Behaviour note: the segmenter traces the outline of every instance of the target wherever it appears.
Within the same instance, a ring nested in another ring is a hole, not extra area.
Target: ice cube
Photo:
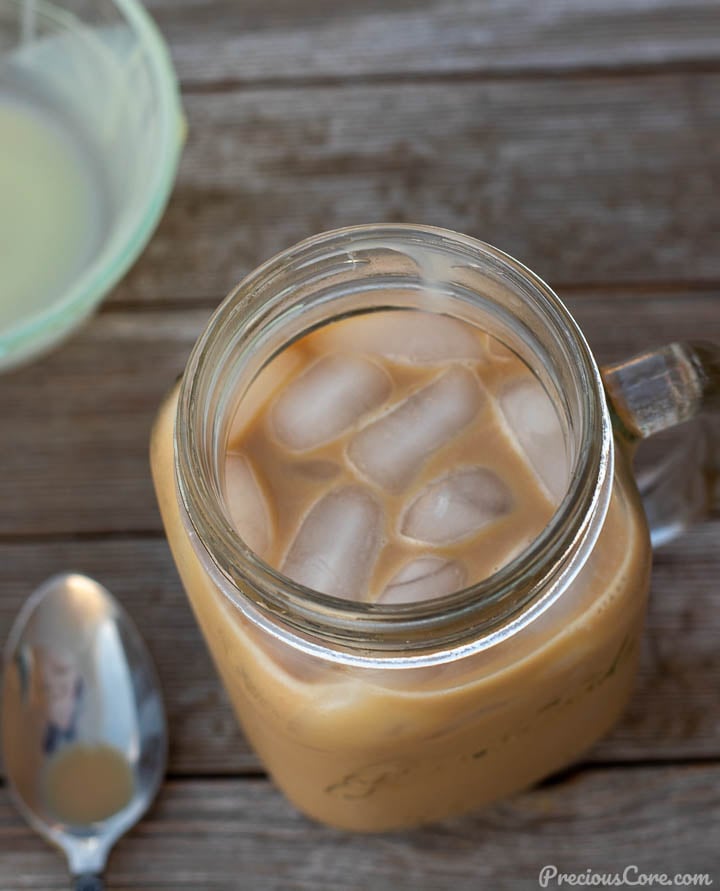
[[[341,351],[350,350],[383,356],[403,364],[432,364],[445,362],[449,360],[479,360],[483,355],[481,336],[470,324],[447,316],[430,312],[397,310],[370,313],[330,324],[312,335],[319,348]]]
[[[282,571],[295,581],[320,592],[343,598],[359,600],[363,597],[383,539],[383,510],[374,495],[363,486],[352,485],[334,489],[314,504],[302,523],[283,563]]]
[[[365,414],[383,403],[392,389],[392,382],[387,372],[369,360],[355,356],[332,355],[321,358],[296,379],[279,395],[271,409],[270,418],[271,428],[279,441],[294,451],[308,450],[333,439],[355,423]]]
[[[401,521],[401,533],[407,537],[430,544],[442,544],[462,540],[477,533],[484,527],[506,515],[512,509],[513,499],[508,486],[491,470],[481,467],[468,467],[453,471],[450,475],[430,483],[408,507]]]
[[[568,488],[570,470],[565,440],[558,416],[552,401],[540,383],[535,378],[514,379],[500,391],[498,399],[501,410],[521,452],[525,454],[530,464],[554,502],[558,504]]]
[[[435,556],[423,556],[410,561],[393,577],[376,602],[385,604],[419,602],[447,595],[462,588],[466,580],[466,571],[460,563]]]
[[[271,542],[272,534],[272,524],[270,506],[249,460],[245,455],[237,453],[227,453],[225,465],[225,492],[227,508],[232,522],[240,536],[251,549],[261,556],[265,555]]]
[[[475,417],[485,397],[474,374],[464,367],[454,367],[394,407],[386,414],[360,431],[351,442],[348,454],[355,466],[372,481],[391,491],[401,491],[411,480],[428,457],[463,429]]]
[[[300,368],[307,359],[307,352],[301,344],[295,343],[278,354],[260,372],[250,385],[240,401],[229,428],[228,441],[230,450],[245,433],[273,396]]]

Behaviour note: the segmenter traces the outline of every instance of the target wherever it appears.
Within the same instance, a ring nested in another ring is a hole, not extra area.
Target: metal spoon
[[[29,597],[11,630],[4,657],[3,724],[4,761],[9,787],[18,807],[33,828],[65,852],[76,891],[102,891],[102,874],[111,845],[141,817],[155,796],[165,770],[167,743],[166,722],[159,685],[148,651],[129,617],[108,591],[92,579],[75,573],[52,577]]]

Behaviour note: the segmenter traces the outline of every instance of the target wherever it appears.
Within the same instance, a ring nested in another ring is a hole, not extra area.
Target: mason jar
[[[167,537],[193,610],[243,730],[275,782],[299,809],[322,822],[347,829],[373,831],[413,826],[472,809],[517,791],[572,762],[614,725],[632,693],[646,608],[651,556],[648,511],[655,541],[665,540],[703,511],[707,493],[698,429],[684,445],[688,455],[651,479],[644,508],[631,468],[633,449],[642,438],[690,419],[718,401],[719,350],[704,344],[676,344],[600,371],[577,324],[552,289],[519,262],[486,244],[449,231],[420,226],[370,225],[320,234],[274,257],[244,279],[218,308],[195,345],[182,378],[161,407],[152,435],[151,466]],[[257,400],[246,395],[262,370],[290,343],[331,320],[382,309],[410,311],[419,307],[477,325],[518,355],[542,383],[558,412],[572,469],[568,490],[542,533],[495,574],[462,590],[422,603],[374,604],[337,599],[302,586],[261,560],[235,532],[223,496],[223,462],[233,415],[257,411]]]

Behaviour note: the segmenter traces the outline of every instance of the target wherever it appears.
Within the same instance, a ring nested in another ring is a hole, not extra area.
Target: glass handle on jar
[[[621,438],[631,446],[654,434],[695,419],[678,445],[640,476],[638,484],[647,516],[654,548],[669,541],[699,518],[706,516],[715,501],[720,468],[720,345],[704,342],[674,343],[654,351],[643,353],[622,362],[604,367],[602,374],[616,431]]]

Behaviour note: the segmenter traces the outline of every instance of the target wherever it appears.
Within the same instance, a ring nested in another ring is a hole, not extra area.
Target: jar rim
[[[613,472],[612,430],[598,367],[579,327],[558,296],[541,278],[509,255],[474,238],[437,227],[399,224],[374,224],[341,228],[315,235],[273,256],[243,279],[220,304],[192,350],[181,385],[174,434],[174,460],[181,507],[195,548],[199,550],[217,586],[233,603],[274,636],[289,640],[299,649],[343,663],[397,667],[436,664],[487,648],[516,633],[551,605],[576,576],[596,540],[607,511]],[[224,335],[237,328],[254,292],[284,269],[309,269],[314,258],[362,249],[363,244],[397,250],[411,240],[436,249],[460,249],[485,260],[531,289],[548,325],[568,350],[581,399],[579,446],[569,488],[543,532],[515,558],[491,576],[444,597],[418,603],[389,605],[345,600],[317,592],[288,578],[258,557],[237,535],[219,502],[207,462],[203,460],[202,429],[208,391],[217,383],[218,365],[229,354],[222,348]]]

